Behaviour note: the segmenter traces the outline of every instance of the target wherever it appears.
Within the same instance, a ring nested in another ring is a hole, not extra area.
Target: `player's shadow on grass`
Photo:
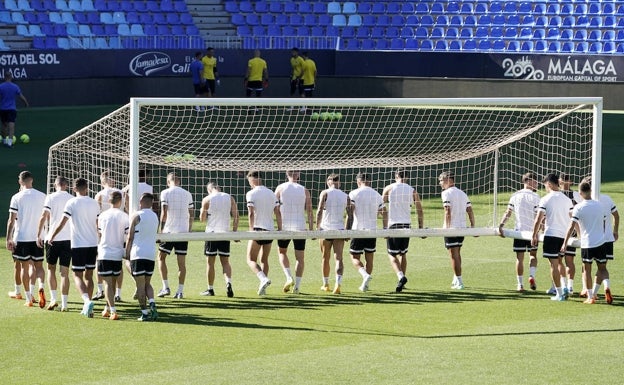
[[[176,312],[168,313],[162,310],[159,314],[158,323],[180,324],[191,325],[215,327],[222,327],[242,329],[286,330],[293,331],[305,331],[312,332],[317,330],[307,327],[299,327],[290,325],[284,326],[264,324],[253,322],[247,323],[221,317],[211,317],[210,314],[174,313]]]

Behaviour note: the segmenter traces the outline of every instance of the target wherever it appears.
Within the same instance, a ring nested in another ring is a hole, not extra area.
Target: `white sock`
[[[342,275],[336,275],[336,283],[337,285],[341,285],[342,279]]]
[[[263,271],[260,271],[256,274],[258,278],[261,282],[267,279],[267,278]]]
[[[25,294],[27,301],[32,301],[32,295],[30,291],[25,291]]]
[[[230,283],[231,285],[232,281],[231,277],[226,277],[225,280],[226,283]]]
[[[570,292],[574,291],[573,290],[573,283],[574,283],[573,279],[568,279],[567,283],[567,287]]]
[[[293,277],[292,279],[292,275],[290,269],[291,268],[283,268],[284,273],[287,279],[287,280],[292,281]]]
[[[588,289],[587,291],[588,293],[588,297],[586,298],[591,299],[593,297],[593,293],[594,293],[592,289]]]
[[[15,292],[16,294],[20,294],[21,292],[21,285],[14,285],[15,287]]]
[[[116,292],[115,296],[121,297],[121,288],[116,288]]]
[[[168,289],[169,287],[169,285],[168,280],[162,280],[163,285],[163,289]]]
[[[533,277],[535,277],[536,271],[536,266],[530,266],[529,268],[530,272],[530,276]]]
[[[110,307],[110,312],[112,313],[116,313],[116,308],[114,307]]]
[[[455,276],[456,281],[459,285],[463,285],[462,276]]]
[[[567,288],[566,279],[565,277],[560,277],[560,285],[563,289],[563,287]]]
[[[405,276],[403,272],[401,271],[400,271],[396,273],[399,280],[403,278]]]
[[[302,277],[296,277],[295,280],[295,288],[299,288],[300,286],[300,282],[301,284]]]
[[[51,302],[56,302],[57,298],[57,290],[50,290],[51,300]]]
[[[213,290],[214,289],[213,285],[209,285],[208,288],[209,290]]]
[[[323,285],[327,286],[329,283],[329,277],[323,277]]]
[[[44,289],[44,285],[45,287],[43,280],[39,280],[39,281],[38,285],[39,289]]]
[[[67,308],[68,304],[68,295],[61,295],[61,304],[62,308]]]
[[[557,296],[561,297],[563,295],[563,291],[562,287],[556,287]]]
[[[610,289],[610,284],[609,279],[605,279],[601,282],[604,284],[605,290],[608,289]]]
[[[360,267],[358,270],[359,274],[364,278],[366,278],[368,275],[368,273],[367,273],[365,268],[364,267]]]
[[[593,287],[593,293],[595,293],[597,295],[601,286],[600,284],[595,283]]]
[[[11,137],[8,137],[7,139],[7,143],[8,145],[12,145],[13,141]]]
[[[178,293],[183,293],[184,288],[184,284],[179,284],[179,286],[177,292]]]
[[[97,286],[99,294],[100,293],[104,292],[103,291],[103,284],[99,284],[98,282]]]
[[[519,275],[517,277],[517,284],[521,286],[523,286],[523,276]]]
[[[86,293],[81,295],[82,298],[84,303],[88,303],[90,300],[89,296]]]

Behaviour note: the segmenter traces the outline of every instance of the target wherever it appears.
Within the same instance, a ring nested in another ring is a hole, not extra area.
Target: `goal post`
[[[550,172],[566,172],[576,184],[585,176],[591,174],[594,193],[599,195],[600,175],[602,98],[482,98],[430,99],[412,98],[392,99],[132,98],[128,104],[50,148],[48,177],[50,186],[57,174],[72,178],[80,176],[90,179],[92,192],[97,192],[97,176],[104,170],[121,186],[137,186],[139,171],[149,172],[149,181],[157,193],[165,189],[167,172],[174,172],[181,177],[183,187],[192,193],[197,214],[209,180],[216,182],[236,199],[240,213],[246,215],[245,194],[249,189],[245,173],[250,170],[262,171],[264,184],[272,190],[285,180],[285,170],[300,170],[302,184],[309,189],[316,210],[319,193],[326,188],[325,180],[330,173],[339,174],[344,192],[356,189],[355,174],[365,172],[372,176],[372,187],[380,193],[385,186],[394,182],[394,170],[401,169],[409,173],[409,182],[421,196],[425,217],[425,229],[372,230],[277,232],[247,232],[244,226],[235,233],[210,234],[206,233],[162,234],[162,240],[343,238],[402,236],[478,236],[497,235],[497,224],[511,194],[521,188],[520,175],[530,171],[542,176]],[[455,172],[457,186],[466,192],[472,201],[476,218],[476,228],[442,229],[443,213],[438,175],[447,170]],[[131,211],[137,208],[138,196],[130,196]],[[510,237],[525,238],[523,234],[507,231]],[[137,188],[129,188],[130,194],[136,194]]]

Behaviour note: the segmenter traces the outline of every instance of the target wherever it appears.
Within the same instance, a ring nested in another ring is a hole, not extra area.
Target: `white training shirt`
[[[138,199],[140,200],[141,196],[145,193],[148,193],[153,194],[153,187],[147,183],[145,182],[139,182],[137,187],[138,193]],[[130,195],[130,187],[129,185],[123,188],[123,190],[127,196],[128,197],[124,196],[124,199],[128,199]],[[139,206],[140,208],[140,202],[139,204],[138,208]]]
[[[509,201],[508,208],[514,212],[515,218],[515,231],[532,231],[537,210],[540,200],[539,194],[530,189],[521,189],[512,195]]]
[[[321,221],[320,228],[324,230],[345,230],[345,222],[344,217],[349,197],[346,193],[341,190],[334,187],[331,187],[326,190],[325,189],[326,199]]]
[[[189,209],[193,209],[194,205],[192,195],[186,190],[178,186],[173,186],[163,190],[160,197],[162,206],[167,206],[167,216],[163,230],[163,233],[180,233],[189,232],[189,220],[190,218]]]
[[[274,208],[279,205],[279,203],[274,193],[269,189],[264,186],[257,186],[246,193],[247,207],[253,207],[255,210],[254,227],[257,228],[270,231],[274,230],[274,223],[273,216]]]
[[[125,253],[125,241],[129,226],[129,218],[127,214],[118,208],[110,208],[99,215],[98,220],[98,229],[100,233],[100,240],[98,246],[98,260],[104,260],[121,261]]]
[[[68,201],[64,209],[64,216],[71,219],[71,248],[97,247],[98,243],[97,224],[97,220],[100,210],[98,203],[94,199],[87,196],[76,196]]]
[[[552,191],[540,200],[538,207],[538,213],[541,212],[545,213],[545,226],[544,235],[561,238],[565,238],[565,237],[570,220],[570,212],[572,209],[572,202],[569,198],[559,191]]]
[[[305,189],[301,184],[292,182],[286,182],[279,185],[276,189],[276,191],[280,191],[279,201],[282,218],[282,229],[286,231],[301,231],[306,229],[305,224],[305,208],[306,196]]]
[[[375,190],[368,186],[363,186],[350,192],[349,197],[354,208],[353,211],[354,221],[353,219],[352,229],[357,230],[377,229],[377,218],[378,212],[384,207],[382,196]]]
[[[13,238],[15,242],[33,242],[37,240],[38,234],[38,227],[41,214],[46,196],[45,194],[33,188],[27,188],[13,195],[10,202],[9,213],[16,213],[16,219],[14,227],[14,236]]]
[[[111,208],[112,206],[110,203],[110,198],[113,192],[117,191],[121,193],[121,190],[116,188],[109,187],[105,187],[105,188],[98,192],[95,196],[95,199],[97,202],[99,198],[100,200],[101,208],[101,212],[103,212]],[[122,206],[123,208],[123,203]]]
[[[135,215],[138,215],[140,219],[139,223],[134,228],[134,235],[133,242],[130,253],[130,259],[133,260],[142,259],[155,261],[156,251],[156,241],[159,223],[158,216],[150,209],[143,209],[137,211]]]
[[[450,207],[451,221],[449,228],[466,228],[466,211],[468,207],[471,207],[471,203],[467,195],[461,190],[455,186],[452,186],[442,191],[441,198],[442,196],[443,207]],[[444,223],[442,227],[446,228],[446,223]]]
[[[392,226],[394,224],[411,224],[411,207],[414,200],[414,188],[405,183],[400,182],[396,182],[389,185],[388,200],[388,226]]]
[[[49,212],[50,215],[48,233],[46,234],[45,241],[49,240],[53,232],[64,217],[64,208],[68,201],[74,197],[68,191],[57,191],[46,196],[43,210]],[[56,237],[56,241],[66,241],[71,239],[71,225],[65,225]]]
[[[578,223],[580,228],[580,236],[581,248],[592,248],[601,246],[605,242],[604,231],[605,221],[607,216],[601,203],[594,200],[584,200],[575,206],[572,212],[572,221]]]
[[[613,227],[612,214],[617,212],[617,208],[610,196],[602,193],[600,195],[599,201],[603,207],[606,216],[605,229],[605,242],[614,242],[615,240],[613,233]]]
[[[231,197],[229,194],[222,192],[214,192],[208,195],[209,205],[207,216],[206,227],[205,232],[209,233],[212,232],[228,232],[230,228],[231,210]]]

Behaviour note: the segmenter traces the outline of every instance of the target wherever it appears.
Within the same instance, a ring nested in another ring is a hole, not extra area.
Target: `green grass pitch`
[[[132,299],[132,281],[126,277],[123,293],[124,303],[117,307],[122,320],[114,322],[97,317],[103,302],[97,302],[95,319],[81,318],[79,297],[72,282],[69,314],[22,307],[22,302],[7,298],[6,292],[12,289],[12,266],[9,252],[0,248],[1,270],[0,314],[2,351],[0,370],[3,383],[18,384],[431,384],[555,384],[621,383],[624,372],[621,366],[624,308],[624,249],[621,241],[615,244],[616,261],[609,264],[615,301],[610,307],[603,302],[588,307],[577,297],[563,303],[550,301],[544,292],[550,284],[547,264],[540,256],[536,292],[515,293],[514,257],[509,239],[483,237],[466,239],[462,253],[466,291],[450,290],[452,272],[441,238],[413,239],[410,247],[407,290],[400,294],[393,293],[396,281],[386,257],[384,241],[379,239],[370,293],[357,292],[361,279],[346,257],[343,294],[337,296],[320,292],[320,255],[317,243],[309,240],[301,296],[280,293],[284,278],[278,262],[275,242],[270,259],[272,284],[265,298],[256,296],[258,281],[245,264],[245,243],[233,243],[232,258],[235,298],[227,298],[217,261],[216,297],[200,297],[199,292],[206,289],[204,260],[201,243],[191,243],[184,300],[157,299],[161,318],[153,323],[137,323],[138,307]],[[7,182],[1,192],[6,207],[21,162],[27,163],[42,181],[48,145],[40,144],[42,134],[62,138],[70,128],[74,130],[113,109],[104,107],[93,109],[35,111],[41,120],[24,113],[21,122],[33,141],[11,153],[0,151],[7,167],[1,172]],[[624,182],[605,182],[603,188],[624,211]],[[606,143],[604,159],[615,159],[622,148],[614,139]],[[609,181],[618,180],[616,162],[604,162]],[[168,258],[172,291],[176,288],[175,259]],[[158,272],[153,279],[156,291],[161,285]],[[580,274],[576,274],[575,290],[581,289]]]

